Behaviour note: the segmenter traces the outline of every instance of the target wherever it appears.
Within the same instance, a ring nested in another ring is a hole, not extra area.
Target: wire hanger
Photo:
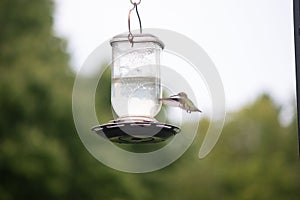
[[[131,23],[130,19],[131,13],[135,8],[137,16],[138,17],[140,30],[140,34],[142,34],[142,29],[141,18],[140,18],[137,6],[141,3],[141,0],[137,1],[139,2],[134,2],[131,0],[130,1],[133,6],[133,8],[129,10],[128,17],[128,28],[129,32],[128,37],[129,42],[132,44],[132,48],[133,46],[134,40],[133,42],[134,36],[131,31]]]

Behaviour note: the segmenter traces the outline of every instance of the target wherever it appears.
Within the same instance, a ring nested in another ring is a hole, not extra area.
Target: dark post
[[[294,32],[295,48],[295,52],[296,70],[296,77],[297,103],[297,108],[298,126],[298,135],[299,153],[299,157],[300,155],[300,79],[299,81],[300,75],[300,7],[299,0],[294,0]]]

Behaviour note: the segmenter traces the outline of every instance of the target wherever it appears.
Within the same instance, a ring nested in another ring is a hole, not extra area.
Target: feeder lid
[[[151,34],[133,34],[133,43],[143,43],[152,42],[158,44],[163,50],[164,48],[164,43],[157,37]],[[129,42],[128,38],[128,34],[121,34],[114,36],[110,41],[111,46],[113,46],[113,43],[120,42]]]

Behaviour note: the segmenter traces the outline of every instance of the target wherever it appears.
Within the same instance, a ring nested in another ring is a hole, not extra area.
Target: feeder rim
[[[141,43],[152,42],[158,44],[163,50],[165,46],[164,44],[159,38],[154,35],[147,33],[143,34],[139,33],[135,34],[133,34],[133,43]],[[110,44],[112,47],[114,43],[119,42],[131,42],[128,39],[128,34],[120,34],[115,36],[110,40]]]

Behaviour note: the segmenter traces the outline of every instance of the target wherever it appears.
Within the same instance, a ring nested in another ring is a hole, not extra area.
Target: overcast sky
[[[169,0],[143,0],[138,8],[142,19],[143,28],[159,28],[172,30],[185,35],[200,45],[207,53],[216,65],[222,79],[225,90],[227,108],[232,111],[253,100],[262,92],[268,92],[275,98],[277,102],[283,104],[295,98],[295,77],[292,0]],[[120,33],[128,31],[127,26],[127,14],[131,7],[130,0],[56,0],[55,25],[55,30],[58,35],[68,40],[68,50],[72,57],[71,64],[74,69],[79,69],[90,53],[99,45],[106,40]],[[136,21],[133,21],[133,28],[138,28]]]

